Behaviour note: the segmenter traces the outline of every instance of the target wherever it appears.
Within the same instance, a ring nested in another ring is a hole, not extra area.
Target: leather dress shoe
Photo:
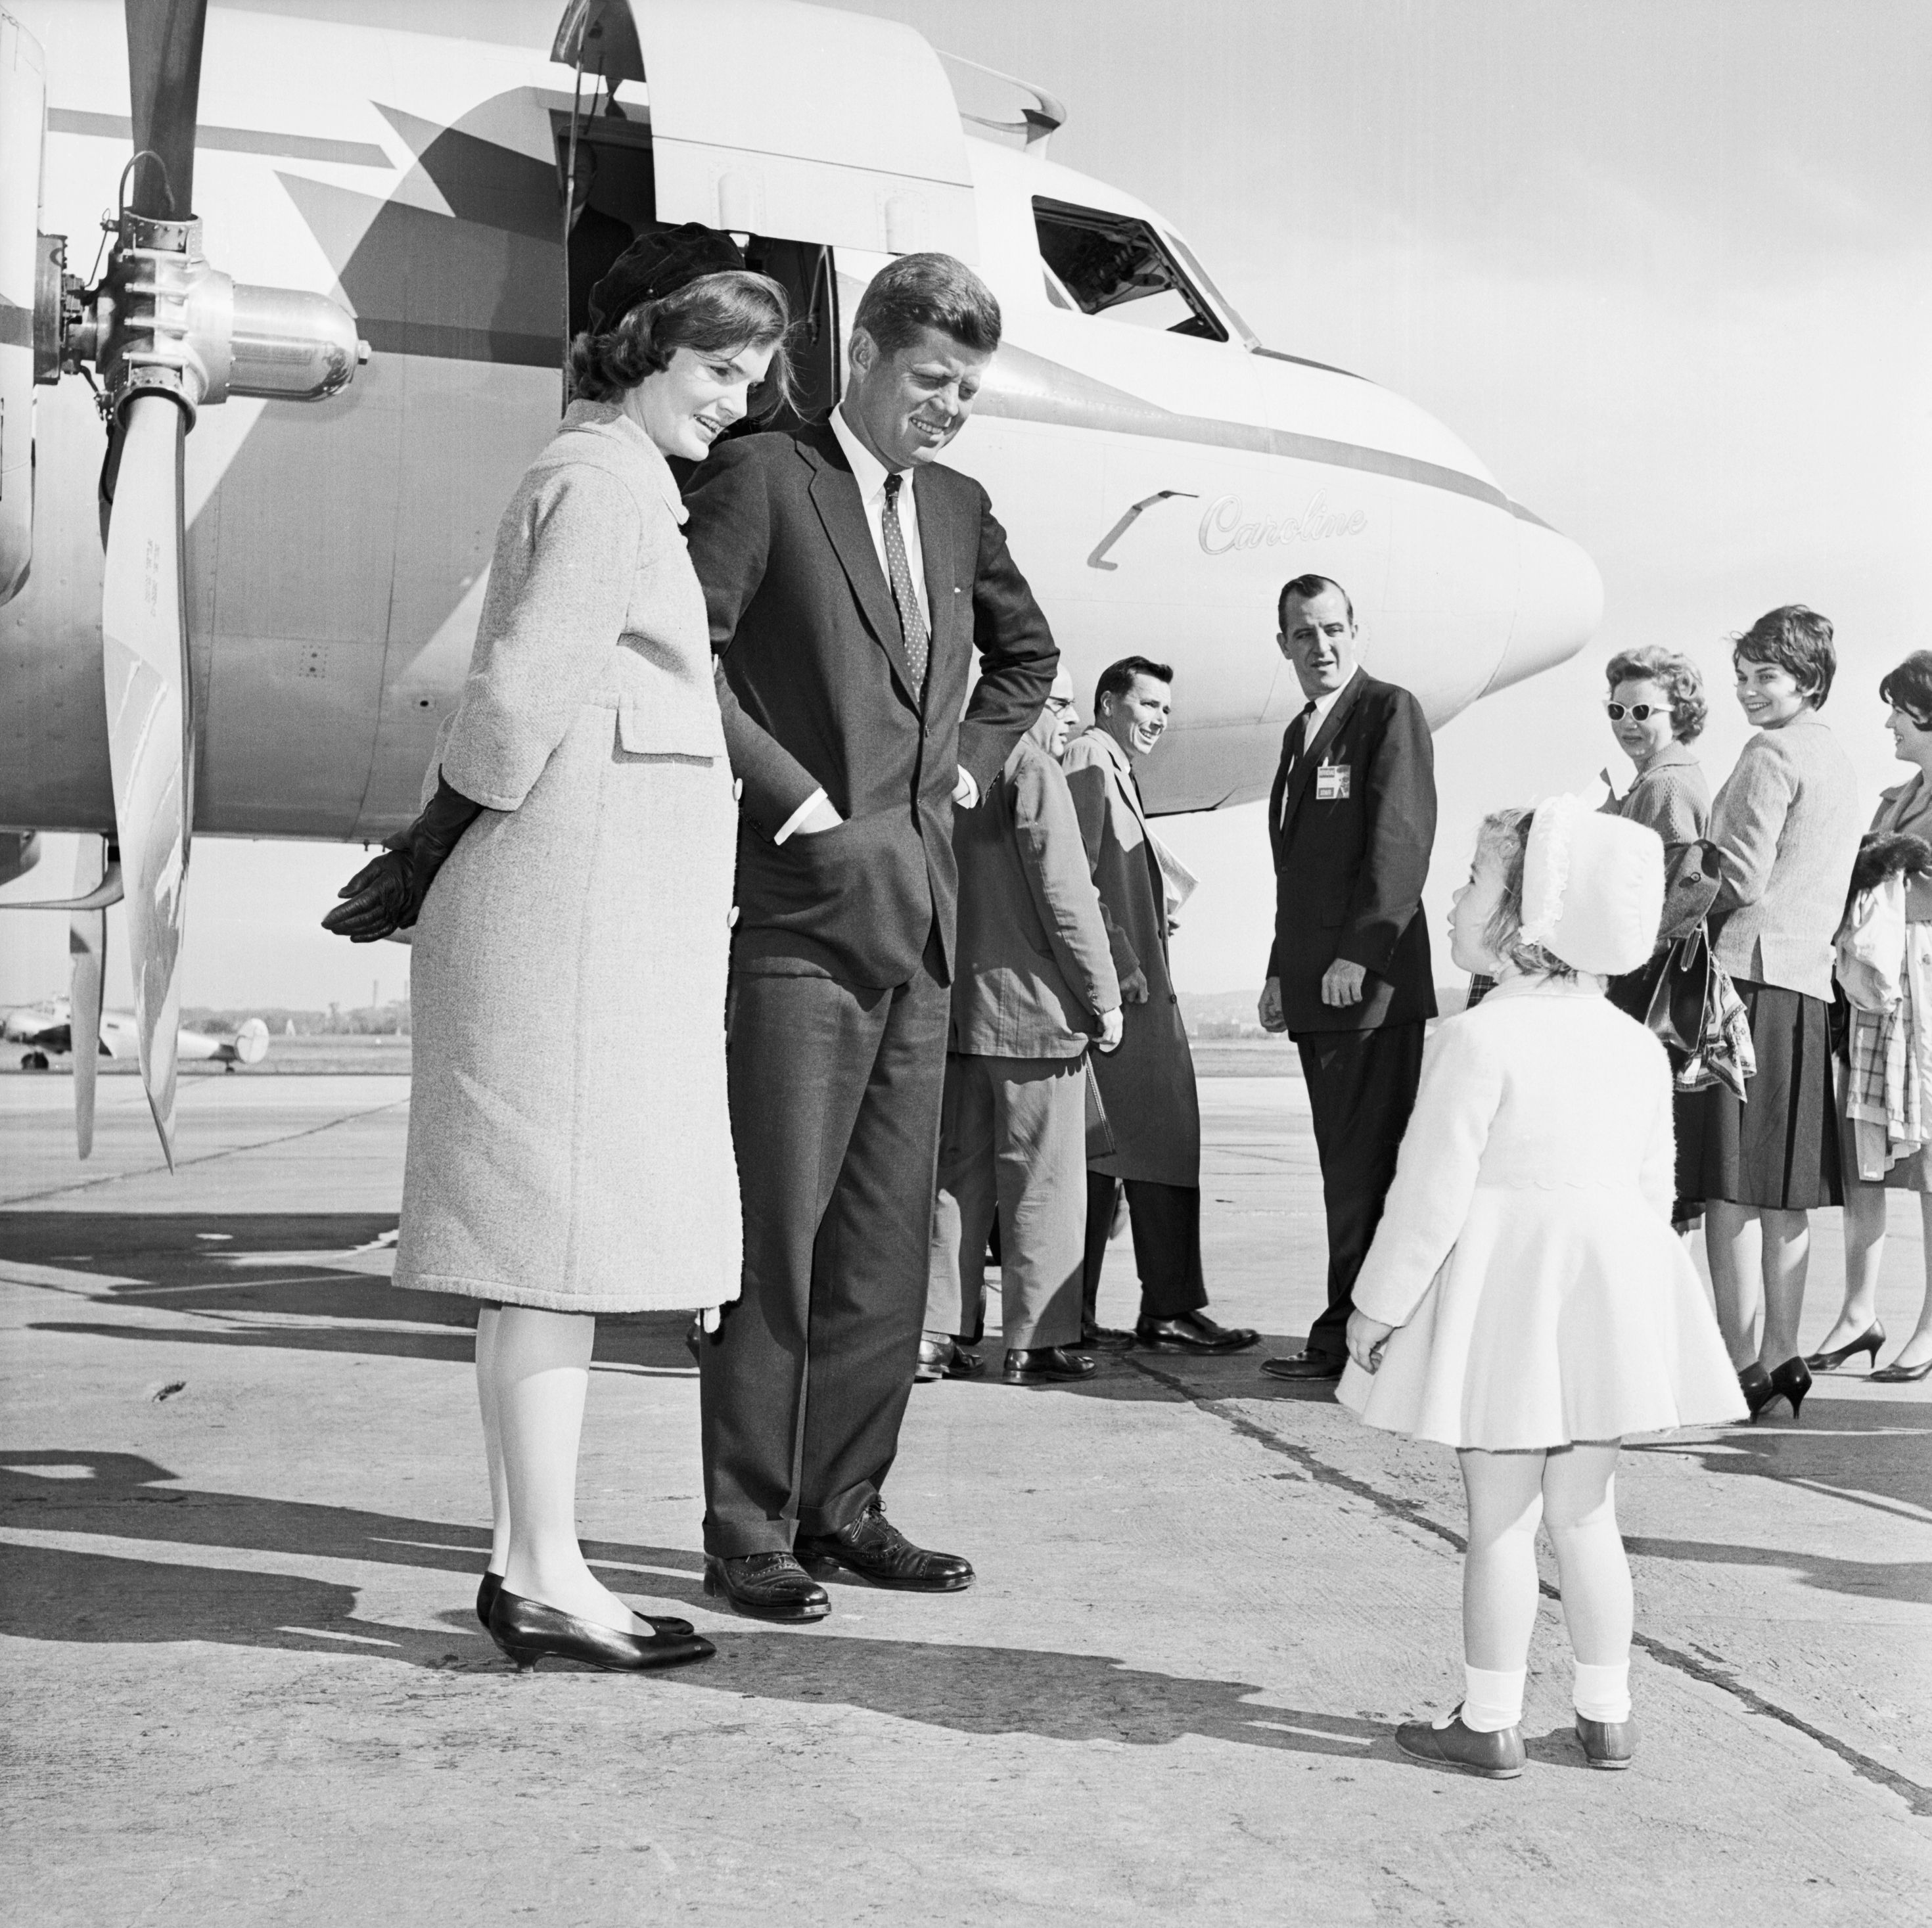
[[[1102,1327],[1093,1322],[1084,1322],[1078,1346],[1082,1351],[1126,1352],[1132,1349],[1136,1340],[1132,1331]]]
[[[706,1556],[703,1585],[706,1597],[723,1599],[734,1611],[748,1617],[788,1624],[809,1623],[824,1619],[831,1610],[829,1597],[790,1552],[772,1552],[740,1556]]]
[[[1340,1380],[1346,1364],[1346,1356],[1304,1351],[1288,1356],[1266,1359],[1262,1363],[1261,1372],[1267,1376],[1290,1381],[1333,1381]]]
[[[1226,1354],[1243,1350],[1257,1343],[1260,1335],[1255,1329],[1222,1327],[1200,1310],[1165,1319],[1140,1318],[1134,1335],[1138,1345],[1148,1350],[1202,1354]]]
[[[630,1672],[655,1671],[711,1658],[716,1651],[710,1642],[691,1631],[681,1635],[655,1633],[647,1636],[616,1631],[500,1588],[492,1606],[489,1627],[492,1639],[521,1673],[534,1671],[540,1657],[560,1658],[605,1671]]]
[[[1097,1369],[1095,1361],[1066,1347],[1010,1348],[1006,1352],[1003,1378],[1006,1384],[1025,1385],[1081,1380],[1093,1376]]]
[[[921,1339],[915,1375],[915,1383],[931,1383],[941,1378],[962,1380],[978,1377],[985,1369],[985,1359],[952,1339],[935,1341]]]
[[[490,1615],[496,1598],[502,1588],[502,1576],[487,1570],[479,1584],[475,1609],[478,1619],[486,1632],[490,1629]],[[654,1633],[680,1636],[690,1636],[695,1632],[692,1622],[680,1618],[639,1615],[636,1617],[650,1627]]]
[[[876,1586],[899,1590],[934,1592],[960,1591],[970,1585],[975,1576],[970,1564],[958,1556],[918,1549],[885,1519],[882,1502],[876,1499],[856,1520],[833,1534],[799,1537],[796,1546],[800,1559],[818,1565],[838,1566]]]
[[[1522,1774],[1526,1755],[1519,1726],[1490,1732],[1477,1732],[1462,1725],[1460,1704],[1448,1726],[1438,1729],[1427,1722],[1406,1723],[1399,1727],[1395,1738],[1400,1750],[1412,1757],[1490,1779],[1515,1778]]]
[[[1621,1771],[1630,1766],[1637,1738],[1634,1718],[1616,1723],[1593,1721],[1578,1714],[1575,1719],[1575,1730],[1590,1768]]]

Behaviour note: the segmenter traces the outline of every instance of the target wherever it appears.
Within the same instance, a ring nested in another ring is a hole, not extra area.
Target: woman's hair
[[[1814,707],[1822,709],[1829,693],[1837,668],[1832,627],[1829,619],[1801,604],[1776,607],[1757,619],[1746,631],[1732,639],[1733,667],[1743,661],[1775,665],[1786,670],[1804,691],[1814,696]]]
[[[658,300],[643,302],[628,310],[608,331],[580,332],[572,345],[570,361],[573,397],[583,400],[610,402],[668,365],[678,348],[688,347],[700,353],[740,353],[748,347],[775,350],[761,387],[770,408],[792,403],[793,391],[786,338],[792,326],[788,298],[782,284],[764,275],[746,271],[729,271],[702,276]]]
[[[1525,973],[1568,978],[1576,976],[1574,968],[1540,945],[1520,942],[1526,853],[1534,813],[1532,808],[1515,807],[1493,812],[1483,820],[1478,835],[1477,862],[1488,859],[1500,866],[1503,885],[1496,906],[1483,931],[1484,942],[1491,955]]]
[[[1606,665],[1606,684],[1612,696],[1621,682],[1646,679],[1656,682],[1669,698],[1673,739],[1689,742],[1700,734],[1708,712],[1701,673],[1688,657],[1654,645],[1618,652]]]
[[[1882,700],[1908,714],[1921,730],[1932,729],[1932,651],[1922,650],[1913,652],[1882,679],[1878,689]]]

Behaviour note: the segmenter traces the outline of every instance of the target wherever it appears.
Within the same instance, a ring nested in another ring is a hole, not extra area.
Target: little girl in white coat
[[[1480,1006],[1443,1024],[1427,1048],[1418,1095],[1382,1220],[1356,1285],[1340,1400],[1369,1423],[1457,1447],[1470,1512],[1462,1592],[1466,1695],[1449,1716],[1400,1728],[1397,1743],[1408,1754],[1499,1780],[1520,1774],[1525,1666],[1539,1597],[1534,1540],[1539,1520],[1550,1529],[1576,1663],[1576,1732],[1590,1766],[1622,1769],[1634,1751],[1628,1671],[1633,1622],[1632,1584],[1614,1513],[1613,1471],[1622,1437],[1744,1417],[1747,1411],[1704,1290],[1672,1226],[1673,1155],[1670,1070],[1658,1041],[1604,999],[1604,979],[1634,968],[1650,955],[1663,901],[1662,847],[1654,831],[1564,797],[1485,820],[1470,879],[1456,894],[1450,922],[1454,961],[1498,980]]]

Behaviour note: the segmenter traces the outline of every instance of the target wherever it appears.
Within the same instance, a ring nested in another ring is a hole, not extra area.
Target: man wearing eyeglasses
[[[1420,904],[1436,824],[1432,739],[1420,705],[1408,691],[1369,676],[1358,666],[1356,619],[1346,591],[1330,579],[1309,574],[1287,583],[1278,598],[1278,647],[1294,669],[1306,702],[1285,734],[1282,761],[1270,797],[1268,825],[1276,876],[1276,928],[1258,1015],[1264,1029],[1291,1033],[1299,1048],[1322,1174],[1329,1251],[1327,1308],[1312,1324],[1303,1351],[1262,1362],[1265,1375],[1290,1381],[1332,1381],[1341,1376],[1354,1282],[1375,1233],[1419,1082],[1425,1021],[1436,1014],[1429,940]]]

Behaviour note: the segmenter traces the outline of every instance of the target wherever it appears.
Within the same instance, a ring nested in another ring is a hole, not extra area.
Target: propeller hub
[[[242,286],[208,264],[201,249],[201,220],[152,217],[123,211],[106,274],[93,298],[92,315],[69,337],[74,359],[92,352],[106,385],[105,406],[118,419],[136,395],[165,392],[184,408],[191,426],[200,408],[237,396],[290,400],[323,400],[346,387],[368,350],[358,339],[354,318],[333,300],[314,292]]]

